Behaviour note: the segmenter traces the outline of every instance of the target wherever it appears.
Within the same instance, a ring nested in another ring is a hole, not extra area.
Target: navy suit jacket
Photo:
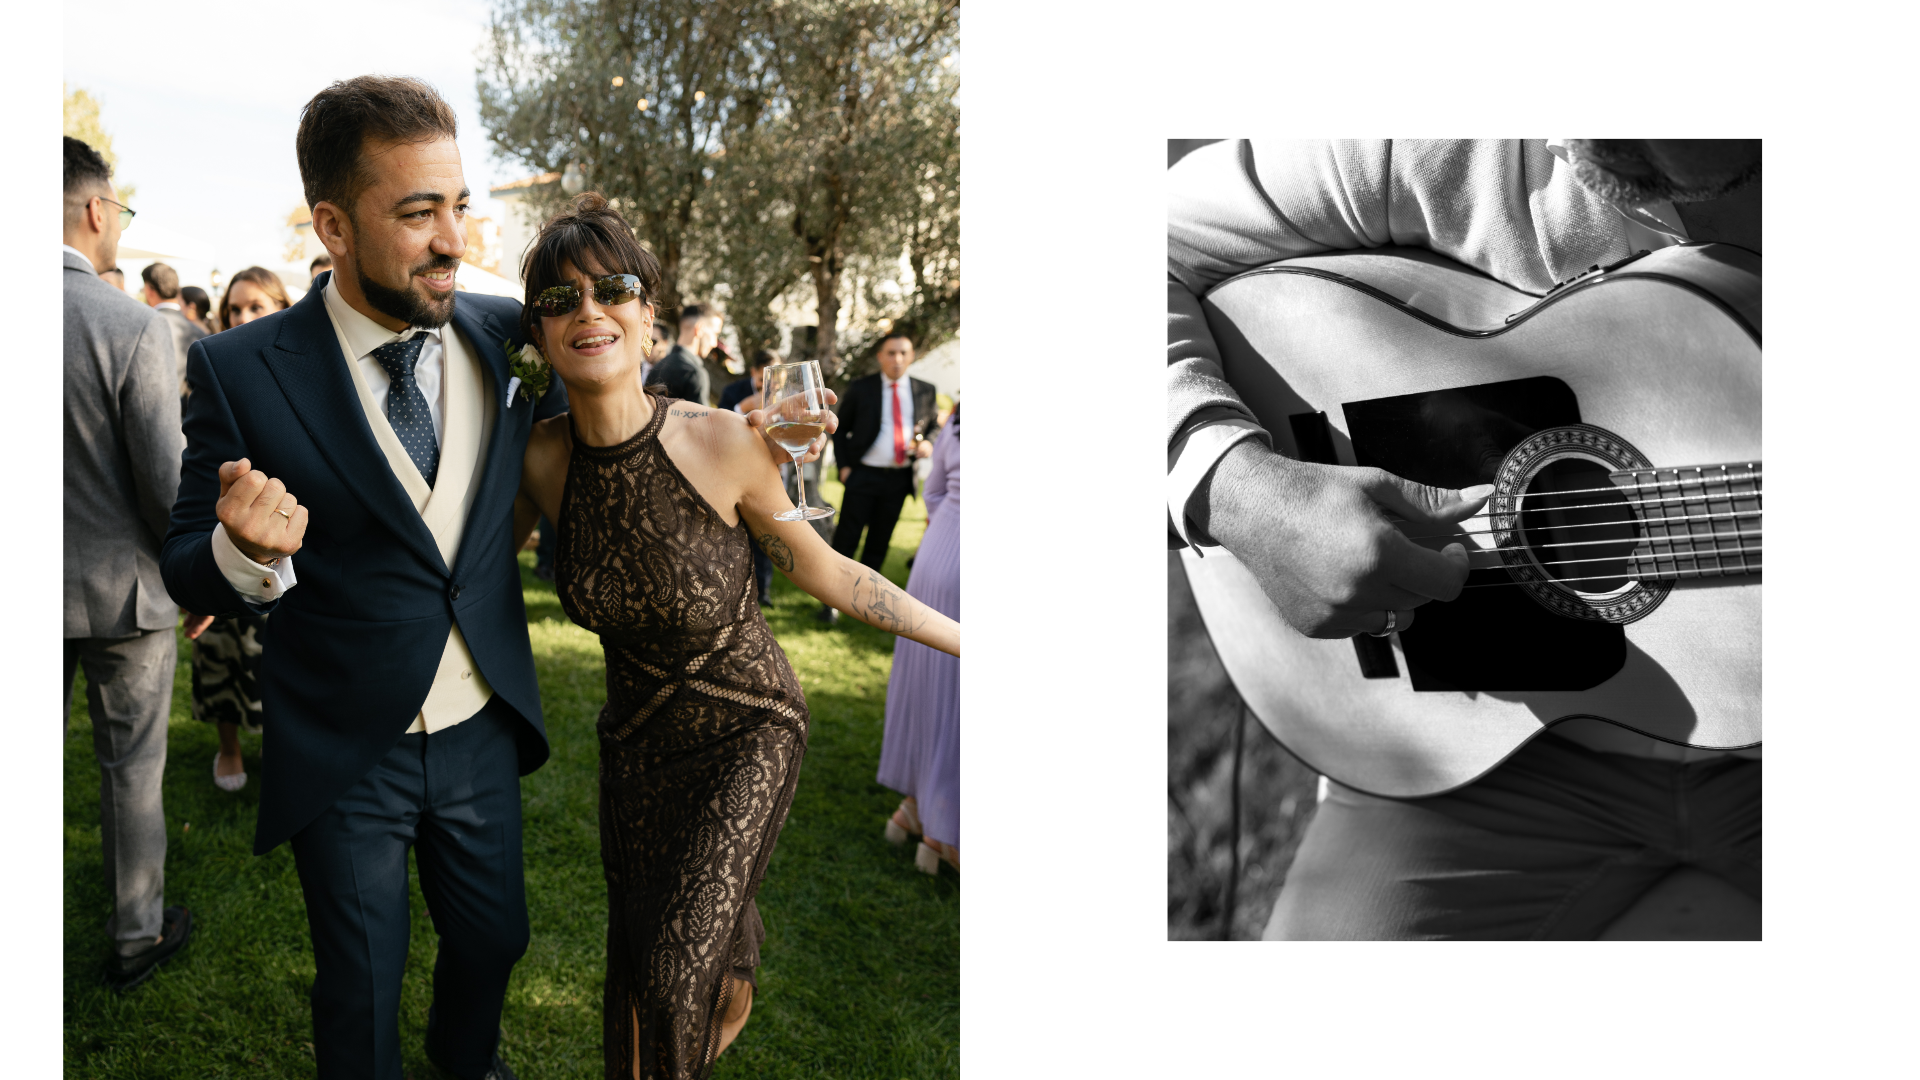
[[[545,762],[548,752],[511,529],[524,452],[533,420],[565,411],[565,390],[557,378],[540,402],[509,401],[505,340],[517,337],[520,304],[507,298],[458,293],[451,325],[462,333],[494,383],[495,426],[473,481],[478,487],[452,571],[375,440],[324,306],[320,281],[298,305],[192,344],[186,375],[192,389],[183,423],[186,439],[179,492],[162,552],[162,576],[174,601],[198,615],[272,612],[260,676],[268,742],[254,844],[261,855],[305,827],[372,767],[410,726],[428,693],[454,621],[495,694],[524,720],[516,750],[523,776]],[[242,458],[284,484],[311,512],[304,543],[294,560],[299,582],[270,605],[254,606],[239,596],[216,566],[211,548],[221,463]]]

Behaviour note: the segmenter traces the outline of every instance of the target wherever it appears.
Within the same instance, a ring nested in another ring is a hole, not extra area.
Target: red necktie
[[[898,381],[892,384],[892,407],[894,450],[894,461],[896,466],[904,465],[906,461],[906,437],[903,423]]]

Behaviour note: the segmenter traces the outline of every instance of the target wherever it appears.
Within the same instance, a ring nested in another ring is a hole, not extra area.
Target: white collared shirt
[[[880,431],[873,443],[859,460],[861,464],[878,468],[892,468],[912,465],[914,461],[914,417],[911,382],[905,374],[898,381],[890,380],[882,373]],[[895,386],[899,387],[901,426],[906,438],[904,463],[896,463],[894,453],[893,403]]]
[[[346,359],[356,366],[383,414],[392,380],[371,353],[389,342],[405,339],[420,331],[428,335],[414,370],[416,381],[428,405],[438,445],[445,445],[445,406],[444,351],[441,335],[444,329],[412,328],[399,332],[390,331],[355,309],[340,296],[331,276],[322,296],[328,310],[354,354]],[[220,524],[216,524],[211,544],[215,561],[226,580],[245,599],[258,605],[272,602],[297,583],[291,555],[280,559],[271,567],[257,563],[239,550]]]

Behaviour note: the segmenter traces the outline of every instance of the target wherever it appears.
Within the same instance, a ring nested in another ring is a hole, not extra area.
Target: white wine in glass
[[[829,516],[834,512],[826,508],[809,507],[806,502],[803,471],[799,463],[813,442],[823,434],[828,414],[823,379],[817,362],[803,362],[769,365],[763,376],[763,398],[769,436],[793,457],[800,489],[800,505],[793,509],[774,515],[777,521],[811,520]]]

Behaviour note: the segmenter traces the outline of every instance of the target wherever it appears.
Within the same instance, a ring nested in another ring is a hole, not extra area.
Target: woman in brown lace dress
[[[600,716],[602,845],[610,908],[604,1021],[606,1077],[702,1078],[747,1019],[763,933],[754,898],[792,797],[807,734],[806,699],[757,607],[751,544],[757,543],[794,583],[821,600],[873,624],[957,656],[959,624],[917,602],[880,575],[833,552],[807,522],[775,522],[773,514],[791,508],[774,461],[787,458],[735,414],[643,392],[640,374],[651,340],[659,267],[600,196],[588,194],[544,227],[525,259],[528,304],[522,328],[567,385],[571,413],[538,424],[528,445],[517,517],[523,537],[541,511],[557,524],[556,587],[567,614],[601,637],[606,656],[607,702]]]

